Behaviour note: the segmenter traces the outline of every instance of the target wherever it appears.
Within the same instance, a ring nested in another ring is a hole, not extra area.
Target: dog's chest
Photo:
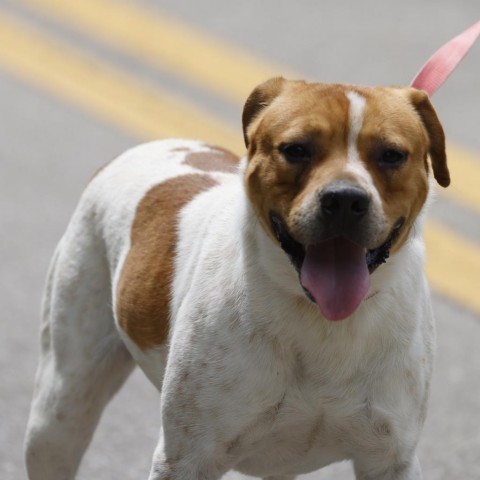
[[[332,350],[325,346],[323,354],[312,356],[305,350],[295,350],[295,355],[289,356],[283,364],[277,363],[280,372],[273,390],[277,396],[248,426],[244,440],[245,450],[239,455],[244,459],[236,466],[241,472],[256,476],[264,476],[269,470],[281,474],[300,474],[318,469],[331,463],[351,458],[373,455],[385,460],[394,457],[404,448],[409,446],[421,423],[419,407],[424,399],[424,381],[421,373],[399,365],[398,358],[390,348],[388,352],[375,351],[370,359],[367,346],[361,349],[359,345],[349,344],[349,355],[342,355],[341,346],[331,339]]]
[[[360,452],[365,448],[373,448],[383,455],[390,455],[395,449],[396,441],[393,434],[393,422],[376,408],[375,402],[369,399],[367,391],[359,385],[352,385],[347,395],[341,395],[332,388],[321,388],[306,384],[302,386],[296,385],[286,391],[284,398],[277,404],[258,418],[255,428],[251,429],[244,440],[245,458],[237,465],[237,469],[247,474],[259,476],[265,475],[269,471],[275,471],[279,474],[298,474],[318,469],[331,463],[351,458],[353,452]]]
[[[204,309],[204,322],[195,322],[179,319],[174,327],[183,333],[176,336],[176,349],[172,351],[179,365],[172,378],[172,398],[176,398],[174,410],[182,409],[179,423],[186,422],[189,427],[199,424],[204,425],[201,436],[210,438],[212,449],[220,449],[239,471],[255,476],[297,474],[312,471],[334,462],[371,451],[383,458],[397,454],[404,438],[409,438],[418,423],[414,406],[421,392],[421,379],[415,376],[410,380],[395,348],[384,348],[377,337],[380,333],[363,317],[356,318],[349,329],[347,324],[324,331],[310,326],[316,318],[309,320],[307,310],[297,317],[287,315],[283,304],[279,299],[268,312],[277,320],[273,331],[269,317],[256,310],[239,310],[243,315],[240,321],[226,301],[223,309],[216,304],[216,315],[208,316],[208,307]],[[190,360],[187,373],[182,373],[180,364],[185,365],[187,356]],[[418,393],[406,396],[410,381]],[[267,299],[269,293],[258,286],[257,292]],[[196,297],[191,305],[201,305],[202,297]],[[409,414],[413,423],[405,421]],[[196,318],[192,313],[184,318]]]

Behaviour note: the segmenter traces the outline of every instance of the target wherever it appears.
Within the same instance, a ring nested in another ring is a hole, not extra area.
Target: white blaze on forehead
[[[350,102],[349,109],[349,122],[348,145],[348,158],[351,163],[360,160],[356,144],[363,123],[366,99],[357,93],[352,91],[347,94],[347,96]]]
[[[346,93],[349,100],[349,109],[348,152],[347,150],[348,160],[345,170],[355,175],[358,180],[371,195],[375,205],[381,210],[381,199],[377,189],[369,172],[362,160],[361,160],[357,145],[358,138],[364,121],[366,101],[366,98],[353,91]]]
[[[349,107],[349,119],[347,161],[346,170],[347,170],[371,184],[371,178],[368,172],[360,158],[359,152],[357,146],[358,137],[363,124],[366,101],[366,98],[355,92],[351,91],[346,94],[350,102]]]

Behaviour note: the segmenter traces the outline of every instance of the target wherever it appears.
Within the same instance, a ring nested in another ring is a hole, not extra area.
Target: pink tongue
[[[342,237],[338,237],[307,248],[305,258],[301,269],[300,278],[302,285],[313,297],[325,317],[330,320],[341,320],[349,316],[354,312],[368,292],[370,281],[370,277],[367,265],[365,249]]]

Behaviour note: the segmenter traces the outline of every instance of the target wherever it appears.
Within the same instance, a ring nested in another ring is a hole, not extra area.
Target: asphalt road
[[[94,171],[124,149],[147,139],[166,136],[197,136],[241,150],[240,118],[243,99],[258,81],[275,72],[322,81],[370,84],[408,84],[416,71],[441,44],[480,18],[480,8],[477,0],[331,1],[298,0],[294,2],[202,0],[132,0],[116,1],[82,0],[0,0],[0,220],[2,227],[0,250],[0,298],[4,313],[0,323],[0,479],[9,480],[25,479],[22,445],[38,352],[39,307],[44,278],[51,254],[66,225],[81,192]],[[430,214],[429,241],[431,279],[438,326],[438,353],[429,414],[419,449],[425,480],[480,480],[480,226],[480,156],[463,150],[480,151],[480,43],[433,99],[451,144],[451,165],[456,169],[450,194],[440,192]],[[106,411],[79,473],[78,479],[129,480],[146,478],[159,427],[158,395],[137,370]],[[354,476],[347,462],[300,478],[350,480]],[[122,17],[129,5],[136,8]]]

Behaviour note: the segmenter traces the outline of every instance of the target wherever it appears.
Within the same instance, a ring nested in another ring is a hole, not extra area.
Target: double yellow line
[[[79,51],[32,27],[12,16],[0,12],[0,67],[70,103],[82,108],[140,138],[172,137],[181,135],[197,138],[216,143],[224,142],[239,151],[242,144],[240,136],[221,121],[215,118],[208,112],[189,104],[158,88],[142,83],[124,71],[108,66],[103,62]]]
[[[27,81],[52,93],[141,138],[180,136],[197,138],[222,145],[239,153],[243,151],[240,129],[234,130],[208,112],[193,106],[165,91],[147,84],[122,70],[115,68],[60,41],[10,15],[0,14],[0,67]],[[280,68],[266,64],[238,49],[221,43],[158,12],[148,11],[128,2],[113,0],[16,0],[24,5],[113,47],[154,65],[169,69],[185,81],[192,82],[226,100],[240,104],[256,84],[271,76],[282,73]],[[435,290],[480,313],[480,249],[476,244],[457,235],[437,223],[429,222],[426,231],[428,254],[427,274]],[[447,191],[451,198],[473,210],[480,212],[480,192],[475,181],[480,178],[480,164],[457,149],[450,148],[450,163],[455,186]]]
[[[257,84],[271,76],[282,73],[282,69],[247,54],[244,50],[223,44],[216,39],[198,31],[192,26],[187,26],[162,13],[135,5],[135,1],[101,0],[19,0],[23,4],[85,33],[94,38],[154,65],[169,69],[185,79],[192,79],[195,83],[215,92],[234,102],[244,101],[250,92]]]

